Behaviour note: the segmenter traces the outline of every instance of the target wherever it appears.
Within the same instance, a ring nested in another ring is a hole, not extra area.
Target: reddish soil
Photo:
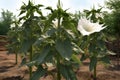
[[[13,54],[9,55],[5,54],[8,52],[6,51],[0,51],[0,80],[29,80],[28,72],[27,67],[23,66],[25,67],[19,67],[19,64],[17,66],[15,63],[15,55]],[[120,67],[112,66],[113,65],[105,66],[101,64],[99,64],[97,68],[97,77],[98,79],[96,80],[120,80],[120,71],[119,69]],[[89,72],[88,65],[89,64],[87,60],[83,65],[82,64],[79,70],[78,70],[76,74],[78,78],[78,80],[92,80],[91,77],[91,73]],[[39,80],[55,80],[50,76],[45,77],[47,78],[42,78]],[[19,63],[20,63],[20,57],[19,59]],[[110,66],[112,67],[109,67]]]
[[[0,80],[29,80],[28,72],[28,68],[24,66],[25,67],[19,67],[19,66],[21,59],[19,56],[18,64],[16,66],[15,61],[15,55],[13,54],[7,55],[7,51],[6,50],[3,46],[3,45],[1,46],[0,44]],[[120,80],[120,66],[117,64],[116,63],[117,61],[115,60],[116,56],[114,59],[114,56],[111,60],[111,63],[113,64],[108,65],[104,65],[100,63],[98,64],[97,69],[97,80]],[[79,70],[76,73],[76,77],[77,75],[78,80],[92,80],[91,77],[91,72],[89,72],[88,66],[89,62],[88,60],[84,62],[83,65],[81,65]],[[41,78],[40,80],[55,80],[50,76],[46,76],[48,77]]]

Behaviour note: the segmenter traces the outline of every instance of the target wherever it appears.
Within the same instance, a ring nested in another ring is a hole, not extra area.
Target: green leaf
[[[50,46],[48,45],[46,46],[45,46],[43,50],[41,52],[37,60],[38,64],[41,64],[44,60],[45,58],[48,54],[50,50]]]
[[[25,52],[23,53],[29,52],[27,51],[31,48],[29,47],[32,46],[32,41],[30,40],[26,40],[22,43],[21,47],[20,52]]]
[[[41,4],[37,4],[39,5],[35,5],[39,8],[39,7],[43,7],[45,6]]]
[[[102,48],[105,46],[105,42],[102,40],[97,40],[98,45],[101,49]]]
[[[101,58],[100,61],[104,62],[105,63],[110,64],[110,61],[108,56],[105,56]]]
[[[36,10],[38,14],[41,14],[39,15],[43,16],[42,12],[40,10]]]
[[[74,60],[74,62],[81,64],[81,63],[77,55],[73,54],[72,56],[72,60]]]
[[[20,14],[19,15],[19,16],[26,12],[25,10],[21,10]]]
[[[89,68],[91,72],[94,68],[95,66],[96,68],[97,62],[97,58],[94,56],[93,55],[90,59],[90,63]]]
[[[56,47],[56,49],[63,58],[67,58],[70,59],[72,55],[72,48],[71,41],[69,39],[63,40],[58,39],[56,42],[55,49]]]
[[[88,50],[89,48],[89,53],[95,53],[96,51],[96,47],[97,49],[96,44],[92,43],[91,44],[90,42],[89,46]]]
[[[76,75],[72,68],[73,67],[67,67],[66,69],[70,70],[69,71],[70,80],[77,80]]]
[[[52,7],[47,7],[46,9],[51,11],[52,13],[53,11]]]
[[[47,71],[48,70],[44,69],[40,64],[38,67],[38,68],[31,78],[30,80],[39,80],[39,78],[45,75]]]
[[[62,65],[61,63],[60,68],[60,73],[64,76],[66,80],[77,80],[76,76],[71,66],[67,65],[69,66],[65,65]]]
[[[49,36],[53,35],[56,31],[56,29],[54,28],[49,29],[47,32],[48,37]]]
[[[39,39],[35,41],[34,45],[36,46],[37,45],[41,45],[41,43],[46,39],[41,37],[39,38],[37,38]]]
[[[60,71],[62,75],[67,79],[65,80],[70,80],[69,73],[68,74],[68,69],[65,69],[67,68],[63,65],[60,65]]]
[[[24,65],[26,65],[27,60],[25,59],[27,58],[23,58],[21,63],[20,66],[20,67]]]

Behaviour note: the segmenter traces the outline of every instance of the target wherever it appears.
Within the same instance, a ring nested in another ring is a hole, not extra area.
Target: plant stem
[[[29,74],[30,78],[29,76],[30,80],[32,76],[32,66],[30,66],[29,69]],[[30,52],[30,63],[32,60],[32,47],[31,45]]]
[[[58,53],[57,56],[57,80],[61,80],[60,69],[60,65],[59,67],[60,63],[60,58]]]
[[[61,80],[60,67],[60,57],[58,52],[57,57],[57,80]],[[60,14],[61,14],[59,10],[58,12],[58,28],[60,28],[60,18],[61,20]],[[58,10],[60,7],[60,0],[58,0]]]
[[[96,73],[96,68],[97,66],[94,67],[93,79],[93,80],[97,80]]]

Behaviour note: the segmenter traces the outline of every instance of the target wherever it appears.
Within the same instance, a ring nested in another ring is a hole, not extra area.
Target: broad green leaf
[[[97,49],[96,44],[92,43],[91,44],[90,42],[89,46],[88,50],[89,48],[89,53],[93,53],[96,52],[96,47]]]
[[[64,76],[66,80],[70,80],[70,79],[69,75],[68,70],[64,65],[60,65],[60,73]]]
[[[48,30],[46,34],[49,36],[53,35],[56,31],[56,29],[54,28],[52,28]]]
[[[97,58],[94,56],[90,58],[90,63],[89,68],[91,72],[94,68],[95,66],[96,68],[97,62]]]
[[[73,67],[69,67],[67,68],[69,71],[70,80],[77,80],[76,75],[72,68]]]
[[[40,37],[42,38],[37,38],[39,39],[35,41],[34,45],[36,46],[37,45],[41,45],[41,43],[46,39],[44,38]]]
[[[44,48],[41,52],[38,59],[37,60],[38,64],[41,64],[42,63],[49,52],[50,50],[50,46],[48,45],[44,47]]]
[[[105,63],[110,64],[110,61],[108,56],[105,56],[101,58],[100,61],[104,62]]]
[[[72,55],[72,48],[71,41],[69,39],[63,40],[58,39],[56,42],[55,49],[56,47],[56,49],[63,58],[67,58],[70,59]]]
[[[25,53],[29,50],[32,45],[32,42],[30,40],[26,40],[22,43],[21,47],[20,52],[24,52]]]
[[[45,69],[40,65],[36,68],[38,68],[34,74],[33,72],[33,75],[30,80],[39,80],[39,78],[40,78],[46,74],[47,70]]]
[[[66,80],[77,80],[76,76],[71,66],[63,65],[61,63],[60,68],[60,73],[64,76]]]

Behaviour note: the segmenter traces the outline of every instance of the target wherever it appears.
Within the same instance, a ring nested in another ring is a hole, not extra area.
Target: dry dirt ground
[[[25,67],[19,67],[19,65],[21,60],[19,56],[19,62],[17,63],[19,63],[17,66],[15,63],[15,56],[14,54],[8,55],[6,54],[7,52],[4,48],[0,46],[0,80],[29,80],[28,71],[27,67],[23,66]],[[109,65],[104,66],[103,64],[99,64],[97,67],[97,80],[120,80],[120,66],[115,66],[116,62],[114,57],[111,61],[112,63],[112,64],[108,66]],[[76,75],[78,79],[79,80],[92,80],[91,77],[91,73],[89,71],[88,66],[89,62],[87,61],[86,61],[82,64],[84,65],[81,65],[79,70],[77,71]],[[50,76],[46,76],[48,77],[42,78],[39,80],[55,80]]]

